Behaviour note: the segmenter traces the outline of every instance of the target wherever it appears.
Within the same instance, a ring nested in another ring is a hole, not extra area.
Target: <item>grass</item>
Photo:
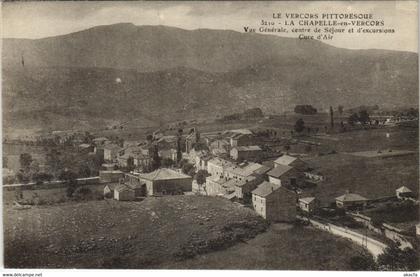
[[[335,198],[345,193],[346,190],[350,190],[363,196],[369,199],[373,199],[382,197],[395,195],[395,190],[404,185],[411,189],[413,192],[418,193],[418,182],[419,178],[418,159],[418,155],[413,155],[383,159],[366,158],[343,154],[332,154],[313,158],[308,161],[309,164],[319,169],[326,177],[325,181],[321,182],[314,188],[305,192],[311,194],[319,198],[324,205],[330,202],[333,202]]]
[[[30,204],[35,204],[39,203],[44,204],[49,204],[60,203],[65,202],[70,200],[66,196],[66,188],[53,188],[49,189],[22,190],[23,198],[20,202]],[[3,205],[7,206],[12,205],[16,198],[16,192],[12,190],[7,190],[3,189]],[[103,190],[106,184],[97,184],[95,185],[82,186],[89,188],[92,192],[92,198],[103,198]]]
[[[162,263],[175,260],[179,260],[210,251],[216,246],[220,249],[232,245],[239,240],[245,240],[254,236],[266,228],[265,222],[251,210],[241,207],[221,198],[190,196],[173,196],[158,198],[148,198],[141,202],[120,202],[112,200],[92,201],[80,203],[67,203],[50,206],[38,206],[23,210],[16,210],[9,206],[4,207],[4,216],[5,266],[17,268],[160,268]]]
[[[238,244],[226,250],[214,252],[198,256],[193,259],[165,264],[165,268],[190,269],[247,269],[292,270],[350,270],[349,263],[350,257],[365,253],[363,249],[347,240],[336,237],[328,233],[317,230],[310,227],[304,227],[298,226],[294,227],[281,224],[275,224],[268,229],[268,231],[245,243]]]

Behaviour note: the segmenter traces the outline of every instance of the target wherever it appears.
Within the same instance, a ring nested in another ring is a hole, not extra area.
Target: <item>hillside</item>
[[[227,200],[220,198],[189,196],[173,196],[158,198],[148,198],[140,202],[121,202],[113,200],[92,201],[79,203],[70,203],[48,206],[35,206],[30,209],[17,210],[10,206],[5,206],[4,217],[5,267],[20,268],[109,268],[116,269],[120,268],[131,269],[160,268],[161,263],[187,259],[199,254],[226,248],[238,242],[250,239],[266,229],[267,223],[252,210],[238,206]]]
[[[311,104],[320,110],[333,106],[342,105],[346,108],[361,105],[378,105],[388,107],[418,105],[418,59],[415,53],[378,50],[351,50],[335,48],[317,41],[309,41],[265,35],[249,34],[220,30],[199,30],[189,31],[176,28],[159,26],[135,26],[131,24],[116,24],[107,26],[100,26],[72,34],[35,40],[21,39],[3,39],[3,96],[6,126],[49,128],[67,127],[81,122],[87,126],[102,124],[105,119],[121,121],[133,118],[140,118],[146,123],[230,113],[242,111],[247,108],[261,107],[264,112],[276,113],[291,110],[297,104]],[[23,54],[25,66],[20,65]]]

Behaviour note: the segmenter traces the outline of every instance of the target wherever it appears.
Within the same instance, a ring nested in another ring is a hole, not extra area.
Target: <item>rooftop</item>
[[[273,192],[279,189],[280,189],[281,185],[275,184],[265,181],[259,185],[256,189],[252,191],[252,194],[259,195],[257,196],[265,197],[269,195]]]
[[[279,177],[283,175],[292,169],[294,169],[291,167],[286,165],[278,164],[277,166],[268,172],[267,171],[267,175],[278,178]]]
[[[344,202],[362,201],[367,201],[368,199],[358,194],[354,193],[347,193],[345,194],[340,196],[336,198],[336,200]]]
[[[290,156],[286,154],[284,155],[283,155],[275,160],[274,163],[282,165],[289,165],[294,162],[297,158],[295,157]]]
[[[234,174],[242,176],[249,176],[255,172],[256,171],[264,167],[263,165],[256,163],[247,163],[243,165],[234,165],[225,170],[229,171]]]
[[[251,146],[238,146],[233,148],[235,148],[239,151],[260,151],[262,150],[259,146],[255,145]]]
[[[402,193],[411,193],[412,191],[408,188],[405,186],[403,186],[399,188],[395,191]]]
[[[304,203],[308,204],[314,201],[315,201],[316,198],[314,197],[303,197],[305,198],[300,198],[299,201]]]
[[[139,178],[143,178],[149,180],[164,180],[183,179],[192,178],[191,176],[181,173],[171,169],[165,168],[161,168],[149,173],[139,174]]]

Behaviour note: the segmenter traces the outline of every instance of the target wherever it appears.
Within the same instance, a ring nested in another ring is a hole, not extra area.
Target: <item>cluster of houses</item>
[[[301,194],[303,185],[309,183],[321,184],[326,179],[320,171],[309,167],[307,163],[298,156],[289,154],[278,154],[274,159],[265,155],[259,142],[259,138],[252,132],[246,129],[232,130],[221,133],[198,136],[195,129],[183,138],[184,146],[181,156],[195,167],[195,171],[204,170],[207,174],[204,184],[199,184],[189,175],[182,173],[181,169],[168,166],[169,168],[162,167],[152,172],[148,172],[141,169],[149,165],[151,161],[147,144],[140,142],[125,142],[122,147],[111,142],[106,138],[96,138],[88,150],[102,155],[105,161],[104,170],[99,171],[101,181],[108,183],[104,189],[104,196],[118,200],[132,201],[140,197],[187,194],[195,193],[222,197],[249,205],[260,215],[264,218],[271,221],[291,221],[296,218],[297,209],[307,213],[313,213],[319,208],[320,203],[316,197]],[[177,161],[177,136],[165,135],[156,131],[153,135],[154,143],[158,145],[160,157]],[[368,204],[368,199],[356,193],[347,192],[335,199],[336,207],[346,209],[363,208]],[[396,191],[398,199],[411,197],[412,193],[408,188],[402,187]],[[127,167],[130,160],[135,169],[129,172],[117,171],[115,167]],[[198,140],[205,146],[198,149],[194,146]]]

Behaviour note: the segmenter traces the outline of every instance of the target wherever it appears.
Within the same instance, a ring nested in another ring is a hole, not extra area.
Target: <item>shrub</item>
[[[351,257],[349,263],[351,270],[358,271],[368,271],[377,270],[377,266],[372,256],[367,254],[362,254],[359,256],[355,256]]]

